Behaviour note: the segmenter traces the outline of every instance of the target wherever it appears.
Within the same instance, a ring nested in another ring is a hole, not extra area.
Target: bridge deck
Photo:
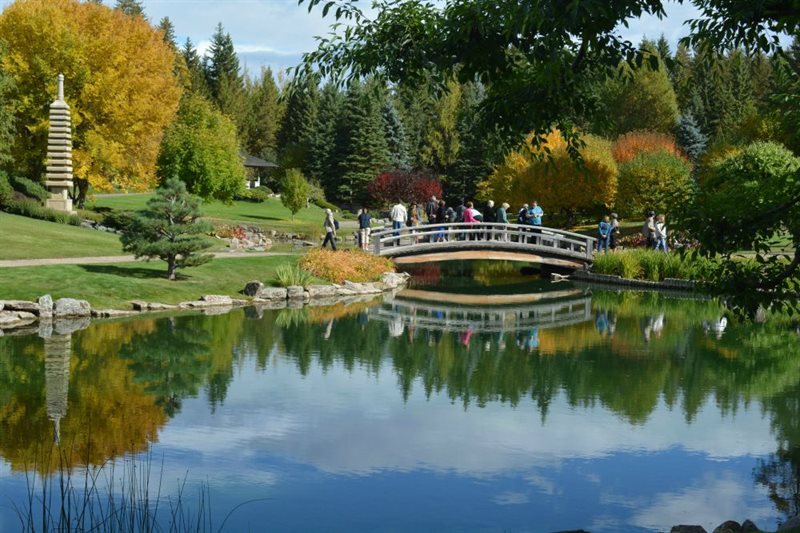
[[[593,253],[596,239],[579,234],[551,228],[526,225],[485,223],[455,223],[440,225],[436,224],[412,227],[402,227],[397,229],[385,228],[373,232],[371,248],[373,253],[381,256],[397,258],[398,262],[407,263],[461,259],[495,259],[525,261],[551,264],[568,268],[578,268],[593,261]]]

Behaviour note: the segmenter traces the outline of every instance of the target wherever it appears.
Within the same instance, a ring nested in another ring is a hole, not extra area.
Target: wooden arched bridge
[[[370,248],[375,255],[390,257],[400,264],[410,264],[453,260],[486,259],[531,262],[571,269],[578,269],[592,263],[596,239],[583,235],[558,229],[528,225],[489,223],[448,223],[396,228],[384,227],[372,232]]]

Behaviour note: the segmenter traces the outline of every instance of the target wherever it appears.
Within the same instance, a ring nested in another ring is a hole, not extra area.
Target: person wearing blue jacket
[[[609,243],[611,235],[612,227],[610,220],[608,216],[604,216],[600,222],[598,228],[599,235],[598,242],[597,246],[598,252],[603,251],[608,252],[609,248]]]

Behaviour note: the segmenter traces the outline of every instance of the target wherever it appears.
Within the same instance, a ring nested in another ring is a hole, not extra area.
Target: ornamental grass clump
[[[279,265],[275,270],[273,281],[273,284],[279,287],[284,287],[299,286],[306,287],[312,283],[314,276],[309,272],[295,265],[283,264],[285,265]]]
[[[347,280],[353,282],[370,282],[379,280],[383,273],[395,271],[394,265],[391,260],[356,250],[335,251],[318,248],[307,253],[300,262],[300,267],[318,277],[333,283],[342,283]]]

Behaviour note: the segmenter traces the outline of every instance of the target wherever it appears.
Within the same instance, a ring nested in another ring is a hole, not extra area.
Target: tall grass
[[[276,267],[273,279],[273,285],[280,287],[301,286],[306,287],[313,282],[314,276],[309,272],[295,265],[287,264],[283,264]]]
[[[684,279],[702,281],[712,279],[716,271],[716,261],[694,254],[663,253],[652,250],[636,249],[618,251],[596,255],[591,271],[601,274],[617,275],[627,279],[641,279],[653,281],[662,281],[668,278]]]

